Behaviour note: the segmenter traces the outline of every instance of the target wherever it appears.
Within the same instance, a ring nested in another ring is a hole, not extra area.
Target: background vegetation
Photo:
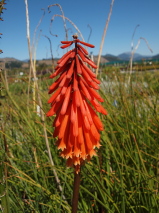
[[[158,144],[159,132],[159,95],[158,91],[159,79],[158,72],[132,73],[130,84],[128,82],[129,73],[111,72],[104,71],[100,73],[101,79],[101,93],[105,99],[104,106],[108,111],[108,116],[101,117],[105,127],[105,131],[101,135],[101,142],[102,146],[98,152],[98,156],[94,157],[92,161],[85,164],[82,169],[80,194],[79,203],[79,212],[85,213],[92,212],[130,212],[153,213],[158,211],[159,155],[159,148]],[[52,137],[52,126],[53,118],[47,118],[43,121],[39,114],[32,98],[32,82],[29,94],[30,98],[28,104],[28,82],[23,79],[23,81],[9,83],[9,88],[7,89],[3,74],[2,77],[1,112],[1,155],[4,162],[4,170],[1,170],[1,189],[2,203],[6,200],[11,212],[71,212],[72,187],[73,183],[73,169],[66,168],[65,161],[60,157],[56,147],[56,141]],[[47,112],[49,108],[47,101],[49,97],[47,93],[47,89],[51,82],[47,74],[41,76],[38,81],[39,91],[43,106],[43,111]],[[46,144],[44,130],[44,122],[46,126],[47,136],[52,157],[55,165],[51,165]],[[62,191],[60,191],[53,170],[56,170],[57,175],[60,180]],[[6,183],[6,187],[2,187]]]

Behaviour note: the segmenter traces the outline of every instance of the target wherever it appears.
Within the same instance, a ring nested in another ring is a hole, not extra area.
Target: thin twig
[[[87,42],[88,44],[92,33],[92,29],[90,25],[89,24],[86,26],[90,28],[90,31]]]
[[[48,39],[50,46],[50,50],[52,62],[53,69],[54,71],[54,65],[55,67],[54,61],[52,47],[51,40],[48,36],[44,35],[42,35]]]
[[[51,12],[50,9],[50,7],[57,6],[59,7],[62,14],[62,15],[64,26],[66,38],[66,42],[68,39],[68,32],[65,19],[64,13],[62,8],[60,4],[52,4],[54,5],[49,5],[48,7],[48,11]]]
[[[61,16],[63,15],[56,14],[54,15],[53,16],[50,23],[50,34],[54,36],[58,36],[54,34],[53,35],[51,29],[52,25],[52,21],[53,22],[55,17],[61,17],[65,19],[70,22],[77,31],[82,40],[84,41],[84,39],[82,35],[82,34],[78,28],[69,18],[65,17]]]

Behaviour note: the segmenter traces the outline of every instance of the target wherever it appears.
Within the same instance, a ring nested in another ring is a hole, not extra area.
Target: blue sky
[[[54,1],[50,0],[28,0],[29,7],[31,40],[33,41],[34,31],[43,13],[42,8],[46,9],[46,13],[42,22],[36,34],[36,41],[37,45],[36,54],[36,59],[51,58],[50,49],[48,40],[43,35],[47,36],[51,39],[53,52],[54,57],[61,57],[64,52],[59,47],[61,40],[65,40],[65,30],[64,30],[62,18],[56,16],[52,25],[52,33],[57,34],[58,37],[53,36],[49,33],[50,21],[53,15],[57,14],[61,14],[59,7],[51,7],[51,13],[48,14],[47,7],[52,4],[60,4],[66,17],[70,19],[78,28],[81,32],[86,42],[87,42],[90,34],[90,26],[92,31],[89,42],[95,45],[95,49],[90,49],[94,55],[98,54],[104,28],[109,12],[111,0],[82,0],[78,1],[70,0],[58,0]],[[140,37],[144,37],[148,42],[153,52],[152,54],[143,40],[141,42],[139,47],[136,52],[145,55],[155,55],[159,53],[159,27],[158,23],[159,19],[159,0],[115,0],[112,14],[103,48],[102,54],[112,54],[117,55],[121,53],[131,51],[131,43],[132,35],[137,24],[141,25],[137,29],[134,38],[134,46],[136,45]],[[0,49],[2,49],[4,53],[0,55],[0,58],[7,57],[13,57],[22,60],[29,58],[26,34],[26,24],[25,5],[24,0],[15,0],[17,1],[7,0],[6,10],[4,12],[3,17],[4,21],[0,23],[0,32],[4,34],[0,40]],[[71,40],[73,34],[77,32],[75,28],[68,22],[66,22],[68,30],[69,40]]]

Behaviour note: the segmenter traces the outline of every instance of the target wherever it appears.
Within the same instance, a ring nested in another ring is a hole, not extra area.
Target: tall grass
[[[102,145],[97,156],[90,162],[86,163],[81,172],[81,181],[78,212],[84,213],[111,212],[153,213],[158,212],[159,206],[158,202],[159,178],[159,138],[159,95],[158,90],[154,89],[158,84],[157,79],[158,73],[152,73],[153,77],[147,78],[148,73],[137,74],[133,74],[129,86],[127,83],[128,75],[117,72],[102,74],[103,80],[101,87],[101,93],[105,100],[104,106],[108,111],[108,116],[101,117],[106,130],[102,132],[101,141]],[[54,167],[60,180],[62,191],[59,190],[53,171],[53,167],[50,162],[45,142],[45,138],[43,132],[43,123],[31,104],[27,105],[27,91],[25,88],[27,83],[23,82],[9,84],[5,97],[1,98],[1,122],[4,126],[1,129],[1,147],[0,151],[2,158],[2,163],[7,170],[7,172],[2,171],[0,179],[4,182],[1,185],[2,207],[7,206],[11,213],[19,212],[23,213],[38,212],[50,213],[71,212],[71,206],[73,178],[73,169],[66,168],[65,161],[59,157],[59,152],[55,145],[56,141],[52,137],[52,125],[53,119],[47,118],[45,122],[51,152],[55,165]],[[47,101],[48,95],[46,90],[49,79],[43,79],[42,81],[38,80],[39,92],[42,101],[44,114],[48,109]],[[4,89],[6,86],[3,75],[2,77]],[[7,144],[7,151],[5,151],[5,144]],[[7,187],[2,187],[5,183]],[[6,203],[6,198],[10,201]]]

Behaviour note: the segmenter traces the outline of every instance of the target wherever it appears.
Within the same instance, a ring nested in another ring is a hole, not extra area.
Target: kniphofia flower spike
[[[104,101],[98,93],[97,91],[99,88],[100,81],[96,77],[96,76],[89,67],[96,69],[97,67],[93,61],[88,57],[88,52],[82,45],[93,48],[94,46],[90,44],[80,41],[75,34],[73,37],[74,41],[61,41],[62,45],[61,48],[66,48],[70,46],[74,43],[75,44],[75,48],[69,51],[58,61],[56,66],[55,71],[49,78],[54,78],[58,76],[57,80],[50,86],[49,90],[49,94],[54,93],[47,102],[51,104],[51,108],[47,115],[47,116],[51,116],[56,115],[53,124],[54,130],[53,137],[58,137],[57,143],[58,149],[61,150],[61,156],[67,159],[67,166],[74,166],[77,173],[80,169],[80,167],[83,162],[92,158],[92,156],[96,155],[96,148],[100,148],[100,133],[103,129],[103,125],[100,119],[96,113],[99,112],[106,115],[107,112],[102,106],[99,102],[103,102]]]

